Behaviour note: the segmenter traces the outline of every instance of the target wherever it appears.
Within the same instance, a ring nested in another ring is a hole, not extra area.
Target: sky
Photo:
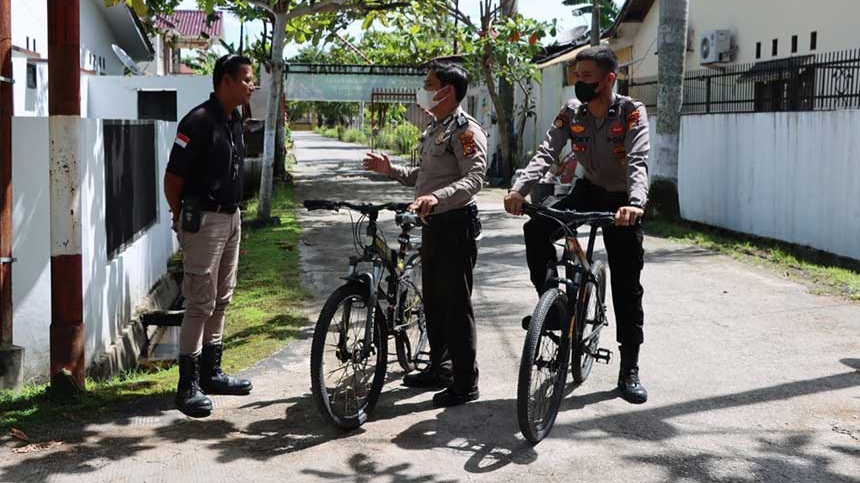
[[[562,5],[562,0],[524,0],[519,2],[519,12],[525,16],[543,21],[550,21],[554,18],[558,20],[559,31],[563,31],[577,25],[581,20],[574,17],[571,12],[571,7]],[[239,46],[240,24],[237,18],[229,14],[225,14],[224,37],[227,42]],[[477,19],[479,15],[479,6],[482,0],[460,0],[460,8],[473,19]],[[245,25],[246,35],[253,39],[259,37],[262,30],[262,22]],[[358,22],[348,28],[345,32],[359,39],[362,31]],[[289,44],[285,50],[285,56],[289,58],[297,53],[301,46],[296,44]],[[183,0],[179,9],[197,9],[196,0]],[[620,6],[625,0],[612,0]]]

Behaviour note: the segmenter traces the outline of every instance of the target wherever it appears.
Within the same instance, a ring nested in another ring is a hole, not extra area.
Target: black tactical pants
[[[422,278],[428,337],[431,353],[431,369],[443,374],[452,374],[455,388],[460,391],[468,391],[478,386],[478,369],[476,359],[476,327],[471,298],[473,283],[473,270],[476,264],[477,252],[476,238],[480,231],[480,224],[475,207],[468,208],[431,216],[422,233]]]
[[[617,341],[622,345],[640,345],[643,341],[643,328],[644,318],[642,306],[643,287],[640,283],[640,276],[644,263],[643,234],[641,226],[631,227],[613,227],[603,227],[603,240],[608,255],[613,303],[615,311],[617,328]],[[524,225],[527,259],[531,280],[540,295],[549,287],[544,287],[548,269],[552,269],[557,261],[557,253],[550,237],[561,237],[558,224],[544,218],[533,218]],[[627,204],[627,194],[606,191],[585,179],[579,179],[570,194],[553,205],[554,208],[582,211],[616,211]]]

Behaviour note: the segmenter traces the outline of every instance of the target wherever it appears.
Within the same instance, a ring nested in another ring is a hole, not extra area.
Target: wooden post
[[[84,389],[83,298],[82,275],[81,182],[80,55],[80,0],[47,0],[48,24],[49,83],[50,189],[51,225],[51,274],[52,280],[50,342],[50,364],[51,390],[61,397],[73,395]]]

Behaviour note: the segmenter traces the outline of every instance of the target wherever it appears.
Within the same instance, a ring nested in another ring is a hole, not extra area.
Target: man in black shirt
[[[208,100],[190,111],[180,122],[164,178],[164,191],[173,216],[173,229],[177,232],[183,252],[184,273],[182,291],[186,301],[186,310],[181,328],[179,365],[180,375],[175,401],[178,409],[190,417],[206,417],[212,412],[212,402],[207,394],[246,395],[253,389],[251,382],[226,375],[221,369],[222,337],[225,310],[232,297],[236,279],[241,231],[239,204],[242,198],[243,162],[245,151],[242,135],[242,120],[237,108],[249,102],[255,87],[251,60],[243,56],[227,55],[216,61],[213,77],[214,91]]]

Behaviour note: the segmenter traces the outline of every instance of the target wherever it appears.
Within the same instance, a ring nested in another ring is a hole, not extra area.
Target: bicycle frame
[[[348,275],[343,279],[367,286],[369,303],[367,309],[366,328],[364,336],[363,356],[367,356],[372,345],[373,328],[377,307],[381,296],[387,302],[388,308],[386,329],[390,334],[403,327],[394,324],[403,317],[399,300],[401,296],[400,286],[403,282],[403,275],[409,267],[406,263],[406,257],[412,246],[408,232],[415,226],[411,224],[404,224],[398,239],[400,246],[398,251],[390,248],[380,234],[377,222],[379,212],[373,211],[367,214],[369,221],[365,235],[373,241],[365,247],[361,257],[350,256]],[[369,271],[358,271],[358,264],[370,262],[372,266]],[[385,291],[381,288],[383,277],[387,274],[388,285]],[[345,309],[342,315],[349,318],[349,310]]]

